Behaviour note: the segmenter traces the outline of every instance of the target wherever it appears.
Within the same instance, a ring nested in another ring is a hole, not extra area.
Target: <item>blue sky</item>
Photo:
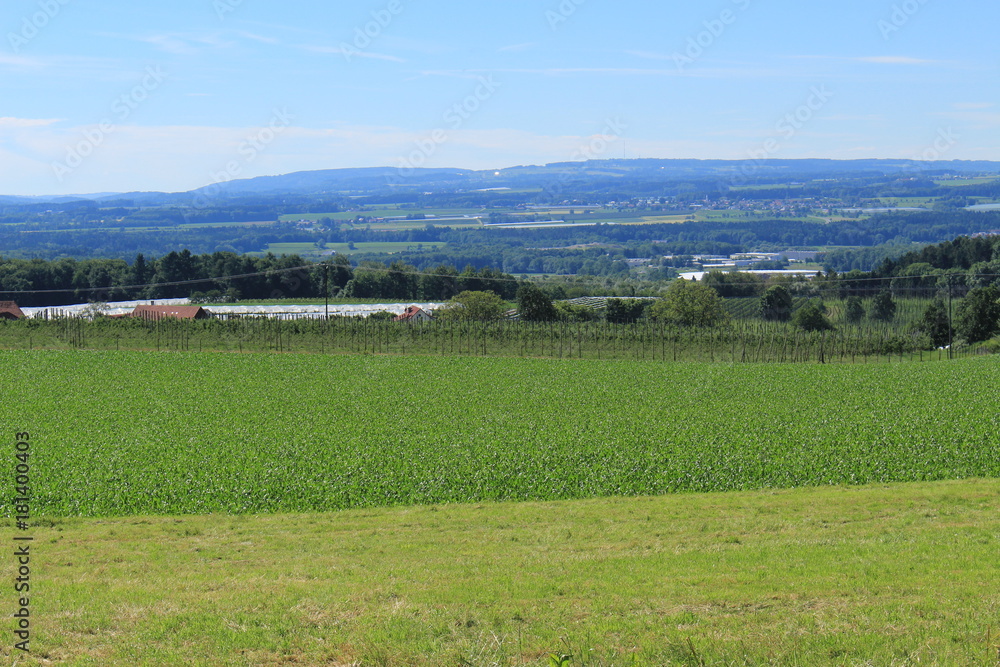
[[[696,3],[589,0],[510,0],[473,3],[448,0],[381,0],[341,3],[300,0],[178,0],[140,5],[112,0],[6,0],[0,23],[0,194],[46,194],[141,190],[183,191],[222,180],[313,169],[377,166],[490,168],[607,157],[722,158],[774,157],[1000,159],[1000,48],[994,34],[1000,19],[998,3],[932,0],[848,0],[818,4],[781,0],[716,0]]]

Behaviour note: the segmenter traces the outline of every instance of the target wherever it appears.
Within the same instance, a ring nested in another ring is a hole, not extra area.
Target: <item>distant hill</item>
[[[452,185],[459,188],[473,178],[475,172],[461,169],[422,169],[404,170],[388,167],[377,167],[294,172],[290,174],[228,181],[211,185],[192,191],[196,195],[219,196],[241,196],[257,194],[343,194],[351,192],[364,193],[384,190],[394,187],[412,187]]]
[[[305,171],[221,182],[183,193],[143,192],[94,194],[77,196],[31,197],[0,196],[0,203],[17,204],[58,203],[83,200],[102,201],[130,200],[138,205],[179,205],[251,196],[298,195],[355,195],[400,192],[449,191],[500,188],[556,188],[569,183],[575,187],[614,188],[616,184],[629,185],[718,179],[721,187],[731,184],[781,182],[797,179],[885,177],[893,175],[935,177],[945,175],[1000,173],[1000,161],[946,161],[922,162],[900,159],[833,160],[829,159],[763,160],[612,159],[515,166],[499,170],[433,169],[401,169],[390,167],[358,168]]]

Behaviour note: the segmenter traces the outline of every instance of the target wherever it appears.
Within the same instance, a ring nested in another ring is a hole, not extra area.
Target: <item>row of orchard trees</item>
[[[55,306],[69,303],[193,297],[201,301],[232,301],[244,299],[271,299],[322,298],[324,294],[348,298],[382,298],[392,300],[446,300],[466,290],[488,290],[513,300],[518,283],[514,277],[488,267],[480,269],[469,267],[460,272],[454,267],[443,265],[421,274],[413,267],[397,261],[388,266],[377,262],[366,262],[354,267],[346,256],[338,255],[325,262],[309,262],[296,255],[282,256],[252,256],[226,252],[198,255],[183,250],[152,259],[139,254],[131,264],[122,260],[102,259],[77,260],[68,258],[51,261],[0,258],[0,300],[12,300],[24,306]]]
[[[1000,333],[1000,286],[992,284],[967,290],[960,299],[954,299],[952,294],[941,291],[928,298],[923,290],[916,296],[895,298],[890,290],[879,291],[873,298],[866,300],[854,294],[842,300],[842,321],[848,325],[859,325],[866,320],[892,324],[897,318],[900,301],[916,301],[922,305],[918,317],[909,317],[897,327],[908,333],[920,335],[926,338],[932,346],[939,347],[952,344],[956,339],[965,343],[976,343],[985,341]],[[783,286],[771,286],[760,298],[760,313],[765,320],[788,321],[805,330],[812,331],[834,330],[834,326],[828,316],[828,309],[822,297],[814,297],[794,309],[792,295]]]
[[[465,308],[448,308],[445,315],[431,322],[410,324],[372,317],[336,317],[329,320],[251,318],[149,321],[130,318],[113,318],[0,321],[0,348],[35,349],[156,349],[282,352],[522,356],[675,361],[863,363],[872,360],[908,357],[914,360],[939,359],[953,354],[935,350],[929,355],[920,338],[873,326],[842,326],[833,331],[807,331],[787,323],[737,319],[712,326],[685,326],[649,317],[627,325],[604,321],[566,321],[534,322],[497,319],[476,320],[472,312],[458,316]],[[964,346],[957,349],[956,354],[976,354],[986,346]],[[463,298],[492,292],[466,293]]]
[[[770,285],[756,297],[724,299],[706,282],[677,280],[670,284],[661,298],[653,300],[625,299],[608,299],[603,319],[611,323],[626,323],[647,320],[681,327],[709,329],[724,325],[732,319],[757,319],[778,323],[788,323],[801,330],[811,332],[832,331],[839,327],[860,328],[865,326],[898,333],[920,341],[922,347],[940,347],[957,342],[978,344],[1000,334],[1000,285],[992,284],[967,290],[961,298],[939,292],[928,297],[923,290],[898,298],[887,288],[867,299],[854,294],[843,298],[840,290],[833,286],[801,281]],[[590,308],[551,302],[535,285],[525,284],[517,291],[521,318],[530,321],[591,320],[596,318],[596,311]],[[731,303],[751,300],[750,313],[737,314]]]

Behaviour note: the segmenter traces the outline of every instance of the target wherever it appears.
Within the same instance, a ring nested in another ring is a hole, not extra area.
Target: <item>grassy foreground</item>
[[[32,654],[12,657],[9,633],[1,649],[6,664],[127,665],[545,665],[550,651],[571,654],[573,665],[1000,665],[1000,523],[996,520],[1000,481],[965,481],[536,503],[452,505],[364,510],[309,515],[148,517],[51,520],[36,528]],[[14,567],[10,556],[2,558],[0,577],[11,582]],[[11,545],[12,526],[5,520],[0,539]],[[14,595],[6,586],[5,607],[13,607]]]

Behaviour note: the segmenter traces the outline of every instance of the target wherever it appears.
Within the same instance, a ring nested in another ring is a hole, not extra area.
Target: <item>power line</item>
[[[312,270],[321,269],[325,266],[334,266],[349,270],[354,274],[365,271],[387,273],[397,273],[408,276],[424,276],[438,278],[483,280],[497,282],[515,283],[527,282],[516,277],[494,276],[470,275],[455,273],[438,273],[423,271],[399,271],[388,267],[348,266],[320,262],[300,266],[266,270],[250,273],[201,278],[188,280],[128,285],[116,285],[101,287],[85,287],[61,289],[35,290],[10,290],[0,288],[0,294],[51,294],[104,292],[114,290],[136,290],[157,287],[168,287],[222,282],[301,271],[306,272]],[[589,282],[575,282],[574,285],[600,285],[596,280]],[[564,276],[569,279],[574,276]]]
[[[287,273],[320,269],[325,266],[338,266],[349,270],[353,273],[368,271],[390,273],[394,272],[409,276],[424,276],[442,278],[486,280],[500,282],[517,283],[525,281],[512,277],[453,274],[446,274],[416,271],[397,271],[389,267],[368,267],[364,266],[350,267],[342,265],[329,265],[323,262],[278,269],[269,269],[257,272],[187,280],[129,285],[116,285],[101,287],[86,287],[62,289],[34,290],[16,290],[0,289],[0,293],[9,294],[46,294],[103,292],[113,290],[134,290],[157,287],[168,287],[221,282]]]

